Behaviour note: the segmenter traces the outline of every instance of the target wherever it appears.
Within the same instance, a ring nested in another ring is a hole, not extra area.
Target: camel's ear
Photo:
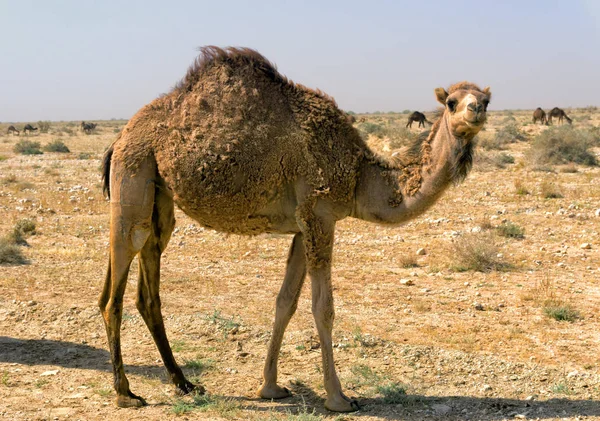
[[[483,88],[483,93],[485,93],[488,97],[489,100],[491,100],[491,96],[492,96],[489,85],[488,87]]]
[[[437,99],[441,104],[446,105],[446,100],[449,95],[444,88],[436,88],[435,91],[434,90]]]

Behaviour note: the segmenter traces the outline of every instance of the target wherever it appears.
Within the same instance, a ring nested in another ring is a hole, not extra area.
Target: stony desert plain
[[[123,355],[132,391],[146,398],[149,405],[140,409],[117,409],[105,329],[97,306],[108,260],[108,203],[102,194],[99,168],[102,154],[127,121],[100,121],[91,135],[80,131],[79,122],[51,122],[46,133],[7,135],[8,124],[0,124],[0,257],[6,259],[0,266],[0,420],[161,420],[210,419],[311,421],[320,420],[497,420],[520,419],[559,420],[600,419],[600,112],[598,108],[564,109],[573,120],[572,126],[531,124],[532,110],[491,111],[485,130],[479,134],[474,168],[465,182],[450,189],[429,212],[400,227],[379,226],[348,218],[337,225],[333,271],[335,305],[334,352],[340,377],[347,394],[360,400],[361,411],[340,415],[324,410],[320,347],[311,311],[309,282],[305,285],[298,309],[286,332],[280,358],[280,383],[292,390],[294,396],[280,401],[263,401],[256,397],[291,235],[235,236],[204,229],[177,209],[177,226],[162,261],[161,295],[167,332],[176,357],[190,378],[206,386],[207,396],[175,396],[149,332],[134,305],[138,263],[134,262],[126,294],[122,336]],[[355,125],[381,155],[393,155],[424,128],[406,129],[407,113],[358,115]],[[23,140],[39,142],[41,147],[60,139],[70,152],[18,153],[14,147]]]

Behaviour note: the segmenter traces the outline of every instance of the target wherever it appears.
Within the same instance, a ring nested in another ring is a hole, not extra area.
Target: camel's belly
[[[261,200],[249,201],[247,196],[239,193],[234,195],[210,194],[192,197],[175,193],[174,198],[176,204],[189,216],[205,227],[223,232],[253,235],[267,232],[290,233],[298,233],[298,227],[295,218],[296,201],[292,189],[286,187],[270,192],[269,200]]]

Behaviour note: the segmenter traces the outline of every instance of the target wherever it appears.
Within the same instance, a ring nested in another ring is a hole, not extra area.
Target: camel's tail
[[[102,175],[103,191],[104,195],[110,198],[110,170],[112,157],[114,149],[114,142],[104,154],[102,162]]]

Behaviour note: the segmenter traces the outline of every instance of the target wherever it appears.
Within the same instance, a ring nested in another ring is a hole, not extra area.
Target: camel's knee
[[[288,315],[294,314],[297,308],[298,300],[298,294],[285,291],[283,291],[278,294],[276,301],[276,309],[277,313]]]

